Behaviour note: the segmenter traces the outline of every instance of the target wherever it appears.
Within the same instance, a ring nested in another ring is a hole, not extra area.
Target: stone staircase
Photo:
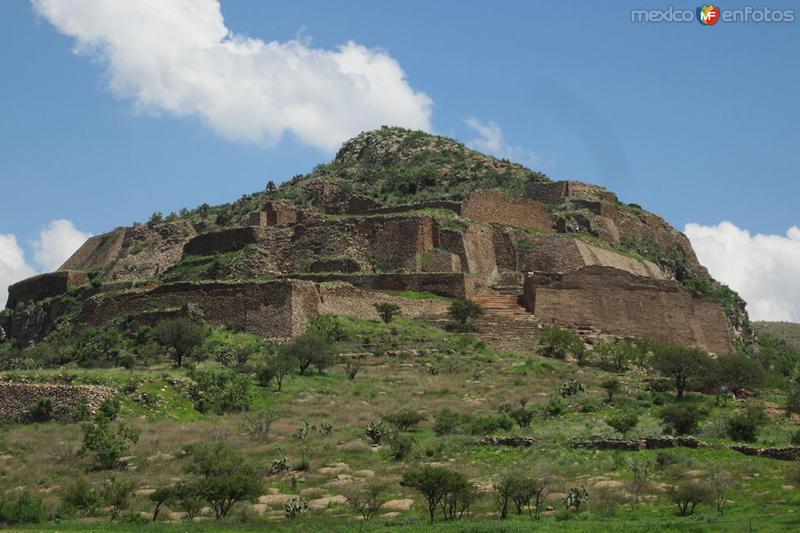
[[[528,314],[527,310],[519,303],[519,293],[515,291],[511,293],[494,292],[478,294],[472,297],[472,300],[479,304],[484,310],[487,315],[519,316],[523,316]]]

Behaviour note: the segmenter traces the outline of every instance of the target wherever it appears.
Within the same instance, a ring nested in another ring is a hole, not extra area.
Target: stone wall
[[[420,270],[420,257],[423,253],[439,246],[439,231],[438,224],[434,218],[426,216],[399,216],[397,217],[367,217],[357,222],[356,230],[360,239],[362,239],[366,250],[373,260],[377,269],[385,271],[414,272]]]
[[[447,313],[449,302],[442,300],[420,300],[404,298],[374,291],[357,288],[345,283],[325,284],[319,286],[320,304],[318,310],[320,314],[333,314],[360,319],[378,319],[379,316],[373,304],[386,302],[399,305],[403,316],[412,318],[420,316],[442,315]]]
[[[72,287],[83,285],[89,283],[88,275],[84,272],[62,270],[50,273],[41,274],[18,282],[8,287],[9,295],[6,306],[11,309],[15,308],[18,304],[30,301],[35,301],[64,294]]]
[[[517,231],[511,231],[518,253],[518,270],[529,272],[568,272],[592,265],[613,267],[640,276],[658,279],[666,279],[666,274],[656,265],[649,261],[635,259],[563,234],[533,234]]]
[[[420,258],[420,270],[423,272],[462,272],[461,258],[456,254],[447,251],[442,249],[434,249],[424,253]]]
[[[290,337],[303,332],[306,326],[309,310],[314,310],[316,305],[316,293],[312,283],[292,280],[282,280],[269,282],[246,282],[230,283],[218,282],[198,283],[182,282],[167,284],[145,291],[131,291],[113,295],[104,295],[90,298],[85,303],[78,322],[84,325],[99,325],[119,317],[160,309],[180,307],[191,304],[197,306],[206,320],[215,325],[237,325],[252,333],[273,337]]]
[[[266,216],[266,225],[271,226],[293,224],[298,222],[298,211],[292,202],[285,200],[266,201],[262,209]]]
[[[339,281],[348,283],[358,288],[381,291],[412,291],[429,292],[453,298],[464,298],[472,294],[472,280],[463,273],[398,273],[376,274],[346,274],[330,273],[328,274],[291,274],[284,277],[288,278],[313,281],[318,283],[325,282]]]
[[[703,349],[716,354],[730,353],[733,349],[732,336],[722,309],[718,303],[706,300],[675,281],[644,278],[610,267],[589,266],[561,275],[559,279],[549,284],[535,285],[543,281],[535,276],[526,276],[524,295],[525,305],[541,322],[558,324],[572,328],[593,328],[608,334],[649,339]]]
[[[440,232],[440,241],[442,249],[459,256],[461,263],[461,270],[484,280],[494,279],[499,273],[494,250],[494,238],[495,228],[479,224],[471,224],[462,231],[450,230],[444,230]]]
[[[228,252],[240,249],[249,244],[255,244],[259,239],[260,233],[257,227],[250,226],[245,226],[225,229],[217,231],[205,233],[197,236],[187,242],[183,248],[183,255],[205,256]]]
[[[523,196],[528,199],[550,204],[559,204],[569,201],[589,200],[613,203],[617,203],[617,196],[601,186],[574,181],[560,181],[545,183],[532,181],[527,183],[524,188]]]
[[[548,229],[553,225],[548,212],[543,203],[522,198],[518,198],[494,191],[486,190],[477,190],[468,194],[462,203],[461,216],[479,222],[498,223],[533,229]]]
[[[122,248],[125,238],[127,229],[121,228],[104,234],[90,237],[58,270],[81,270],[85,271],[102,270],[109,268],[118,257]]]
[[[52,399],[55,417],[67,416],[70,410],[80,404],[82,400],[86,401],[92,413],[96,412],[102,402],[106,399],[115,395],[116,391],[110,387],[90,385],[78,385],[32,384],[7,382],[9,383],[0,383],[0,419],[19,421],[23,419],[29,410],[33,406],[40,400],[47,398]]]

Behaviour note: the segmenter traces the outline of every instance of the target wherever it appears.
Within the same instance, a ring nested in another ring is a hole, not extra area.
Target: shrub
[[[800,429],[799,429],[793,433],[790,439],[790,443],[795,446],[800,446]]]
[[[551,417],[557,417],[565,413],[567,409],[566,405],[562,398],[557,396],[553,396],[547,403],[544,407],[544,412],[546,416]]]
[[[24,417],[25,421],[37,423],[49,421],[53,419],[53,402],[51,398],[42,398],[35,403],[34,405],[30,407]]]
[[[575,395],[585,392],[584,386],[580,382],[575,379],[571,379],[563,384],[558,388],[558,392],[561,397],[564,398]]]
[[[288,501],[284,508],[284,515],[286,519],[293,520],[299,517],[307,511],[309,507],[308,502],[305,498],[299,497],[295,497]]]
[[[524,406],[521,406],[518,408],[510,410],[509,415],[521,428],[528,428],[533,420],[535,413],[532,409],[528,409]]]
[[[469,432],[472,434],[489,434],[497,432],[500,430],[508,431],[513,428],[513,422],[511,418],[503,414],[496,415],[489,415],[467,418],[468,422]]]
[[[444,409],[435,416],[433,430],[438,435],[461,433],[465,432],[465,426],[463,416],[448,409]]]
[[[629,411],[630,412],[622,412],[613,414],[605,419],[606,424],[608,425],[618,432],[624,435],[634,428],[639,423],[639,416],[637,413]]]
[[[295,361],[299,369],[300,374],[304,375],[306,370],[312,365],[316,366],[320,374],[335,361],[335,357],[336,347],[335,343],[325,336],[311,331],[301,335],[281,346],[280,350],[283,356]]]
[[[345,366],[345,373],[347,377],[351,381],[355,379],[357,375],[360,370],[360,365],[349,362],[347,362]]]
[[[410,454],[414,447],[415,441],[410,435],[395,434],[390,436],[388,440],[390,448],[391,457],[396,460],[403,460]]]
[[[565,508],[568,510],[573,507],[578,513],[582,504],[588,501],[588,493],[585,488],[581,486],[582,487],[570,488],[565,499]]]
[[[786,398],[785,409],[788,416],[794,413],[800,413],[800,386],[794,385],[787,394]]]
[[[213,444],[204,443],[190,447],[189,463],[186,468],[186,473],[193,474],[198,478],[192,484],[198,495],[213,509],[218,520],[224,518],[238,501],[253,501],[264,492],[259,472],[243,453],[224,442],[218,442]]]
[[[362,519],[360,524],[359,531],[363,530],[363,524],[370,520],[377,515],[386,500],[384,496],[385,487],[381,484],[372,483],[365,485],[356,487],[345,491],[345,496],[349,504],[355,512],[359,514]]]
[[[109,476],[102,486],[101,493],[102,501],[110,508],[111,516],[110,520],[114,521],[117,516],[123,511],[127,509],[134,489],[134,484],[130,479],[113,476]]]
[[[763,424],[767,421],[767,417],[762,408],[750,405],[742,412],[736,413],[727,420],[726,428],[728,434],[732,440],[744,442],[756,442],[758,431]]]
[[[450,519],[458,518],[468,509],[475,498],[475,490],[471,483],[461,474],[442,467],[422,466],[406,472],[402,476],[401,485],[419,491],[426,500],[429,513],[430,523],[434,522],[436,509],[441,507],[445,518]]]
[[[673,379],[677,397],[683,397],[686,388],[696,381],[702,380],[712,371],[714,363],[708,354],[702,350],[686,348],[681,346],[666,344],[654,346],[651,366],[660,373]]]
[[[77,403],[69,410],[69,418],[74,422],[82,422],[86,421],[90,419],[92,415],[88,402],[85,397],[81,397]]]
[[[262,409],[248,414],[243,419],[244,430],[253,438],[260,440],[266,439],[270,433],[272,424],[277,417],[273,411],[266,409]]]
[[[161,321],[154,329],[153,334],[154,338],[162,345],[172,350],[178,368],[182,366],[183,358],[189,351],[201,345],[206,336],[206,330],[203,326],[192,321],[191,319],[184,317]]]
[[[67,486],[62,495],[62,507],[67,507],[83,514],[93,514],[97,509],[100,499],[98,494],[84,478],[79,478],[71,484]]]
[[[663,408],[660,414],[662,421],[670,432],[679,435],[684,435],[696,432],[700,422],[706,415],[705,411],[696,405],[683,402],[676,402]]]
[[[613,396],[621,390],[621,383],[617,378],[612,378],[602,382],[601,386],[606,392],[607,396],[607,400],[610,404],[613,400]]]
[[[199,514],[205,502],[197,485],[184,482],[177,482],[174,487],[174,504],[177,508],[186,513],[187,519],[191,521]]]
[[[737,353],[718,357],[714,361],[713,373],[710,379],[719,390],[739,390],[743,388],[756,387],[761,385],[764,381],[764,370],[759,362],[741,353]]]
[[[366,428],[364,433],[372,443],[378,445],[380,444],[389,437],[390,433],[389,429],[382,420],[378,420],[369,423]]]
[[[426,419],[426,416],[418,411],[409,409],[400,411],[384,416],[383,419],[388,423],[394,426],[397,430],[402,432],[410,430]]]
[[[631,364],[639,358],[640,350],[635,343],[628,341],[610,341],[599,343],[595,345],[594,353],[599,357],[598,366],[605,370],[621,373],[626,371],[630,368]]]
[[[372,304],[374,308],[375,308],[384,324],[388,324],[393,320],[395,316],[399,315],[401,310],[400,306],[392,303],[384,302]]]
[[[680,516],[685,516],[692,515],[697,505],[712,502],[714,497],[713,492],[709,485],[705,482],[696,480],[685,480],[670,488],[670,499],[677,505]]]
[[[99,418],[96,422],[83,422],[84,437],[81,453],[91,453],[94,457],[96,466],[101,469],[111,469],[121,466],[120,458],[126,453],[129,442],[137,443],[139,436],[138,431],[130,425],[123,423],[118,424],[116,429],[112,429],[110,422],[103,418]]]
[[[483,316],[484,312],[482,307],[471,299],[459,299],[453,301],[449,306],[448,311],[450,318],[458,324],[461,330],[470,330],[469,321]]]
[[[257,369],[256,375],[260,385],[266,388],[270,387],[273,382],[276,384],[278,392],[282,390],[282,385],[285,378],[297,364],[297,361],[283,352],[279,352],[278,354],[272,355]]]
[[[28,523],[37,523],[45,521],[48,517],[48,513],[40,496],[32,494],[29,491],[25,490],[18,494],[17,498],[11,503],[0,503],[0,522],[8,525],[12,525]]]
[[[539,334],[539,342],[544,356],[563,360],[570,356],[581,360],[585,355],[585,347],[582,340],[575,334],[567,330],[554,325],[543,328]]]
[[[204,368],[191,370],[188,375],[194,382],[190,390],[190,394],[195,403],[195,408],[201,412],[214,412],[218,414],[245,411],[249,409],[253,401],[253,390],[250,376],[243,374],[238,374],[228,368]]]
[[[97,415],[98,417],[102,417],[109,421],[113,421],[119,416],[121,409],[121,401],[117,396],[113,396],[104,400],[103,400],[99,407]]]

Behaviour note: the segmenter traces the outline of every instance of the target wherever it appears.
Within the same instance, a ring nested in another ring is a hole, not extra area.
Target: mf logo
[[[704,5],[697,8],[697,20],[703,25],[709,26],[713,25],[717,23],[720,17],[720,8],[715,6],[712,4],[710,5]]]

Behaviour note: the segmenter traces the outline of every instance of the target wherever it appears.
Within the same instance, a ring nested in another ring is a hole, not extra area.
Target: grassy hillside
[[[759,334],[767,334],[784,342],[795,350],[800,351],[800,324],[788,322],[770,322],[760,321],[758,322],[753,322],[753,328]]]
[[[63,522],[36,526],[36,530],[212,531],[307,530],[355,531],[360,529],[357,515],[344,498],[359,487],[380,482],[382,501],[389,502],[363,530],[442,531],[524,531],[533,526],[544,531],[701,531],[736,530],[781,531],[797,529],[800,522],[792,513],[799,502],[800,472],[791,463],[743,455],[724,447],[735,443],[726,431],[727,421],[747,405],[763,405],[768,415],[757,436],[759,446],[787,446],[800,425],[783,414],[784,392],[766,387],[759,399],[740,402],[692,391],[682,404],[706,411],[695,434],[710,446],[704,449],[677,448],[636,452],[572,448],[574,439],[617,435],[607,422],[619,413],[637,413],[638,421],[627,437],[657,436],[664,430],[658,413],[675,402],[671,383],[633,368],[621,373],[603,370],[598,351],[581,365],[545,356],[548,344],[525,354],[497,349],[473,335],[453,333],[402,317],[387,325],[378,322],[328,318],[316,326],[338,339],[339,360],[321,374],[312,368],[301,376],[295,368],[277,391],[275,382],[259,380],[261,364],[276,355],[257,338],[231,330],[211,330],[184,369],[174,368],[151,341],[147,330],[127,330],[113,341],[121,352],[137,354],[129,369],[117,367],[110,358],[92,359],[86,344],[102,351],[104,331],[73,349],[85,359],[70,362],[70,350],[59,351],[63,364],[44,369],[3,371],[2,380],[107,384],[119,389],[122,401],[121,419],[139,430],[138,441],[127,446],[121,468],[100,470],[92,453],[80,452],[85,434],[82,424],[70,420],[4,425],[0,445],[0,490],[9,504],[24,490],[42,499],[47,510]],[[221,525],[205,509],[196,523],[184,522],[179,503],[165,505],[156,524],[144,523],[154,510],[149,495],[154,489],[194,477],[186,471],[192,443],[227,442],[254,463],[262,483],[262,494],[254,503],[238,502]],[[421,493],[399,483],[404,474],[424,463],[463,473],[476,487],[478,496],[462,520],[429,524]],[[552,480],[540,520],[535,522],[526,512],[497,520],[493,486],[508,472],[547,472]],[[64,493],[79,478],[100,491],[111,475],[131,480],[136,489],[116,525],[107,525],[111,513],[104,503],[85,513],[68,512],[63,506]],[[717,513],[712,502],[700,504],[692,516],[680,517],[670,495],[673,487],[688,480],[703,480],[722,470],[731,476],[724,515]],[[420,423],[375,444],[366,429],[384,426],[394,433],[388,419],[404,409],[423,415]],[[496,446],[477,442],[486,434],[537,438],[532,447]],[[635,508],[630,504],[635,470],[645,466],[650,476]],[[580,486],[586,489],[590,498],[578,511],[564,509],[567,492]],[[304,498],[312,507],[293,521],[285,518],[285,504],[294,496]],[[622,386],[609,403],[603,384],[617,378]],[[583,392],[564,393],[572,379],[583,385]],[[529,414],[531,425],[522,427],[517,420],[521,409]],[[289,470],[271,473],[272,465],[284,458]],[[23,356],[40,357],[51,347],[41,346]],[[238,375],[246,388],[231,388]],[[270,424],[258,424],[267,414]]]

